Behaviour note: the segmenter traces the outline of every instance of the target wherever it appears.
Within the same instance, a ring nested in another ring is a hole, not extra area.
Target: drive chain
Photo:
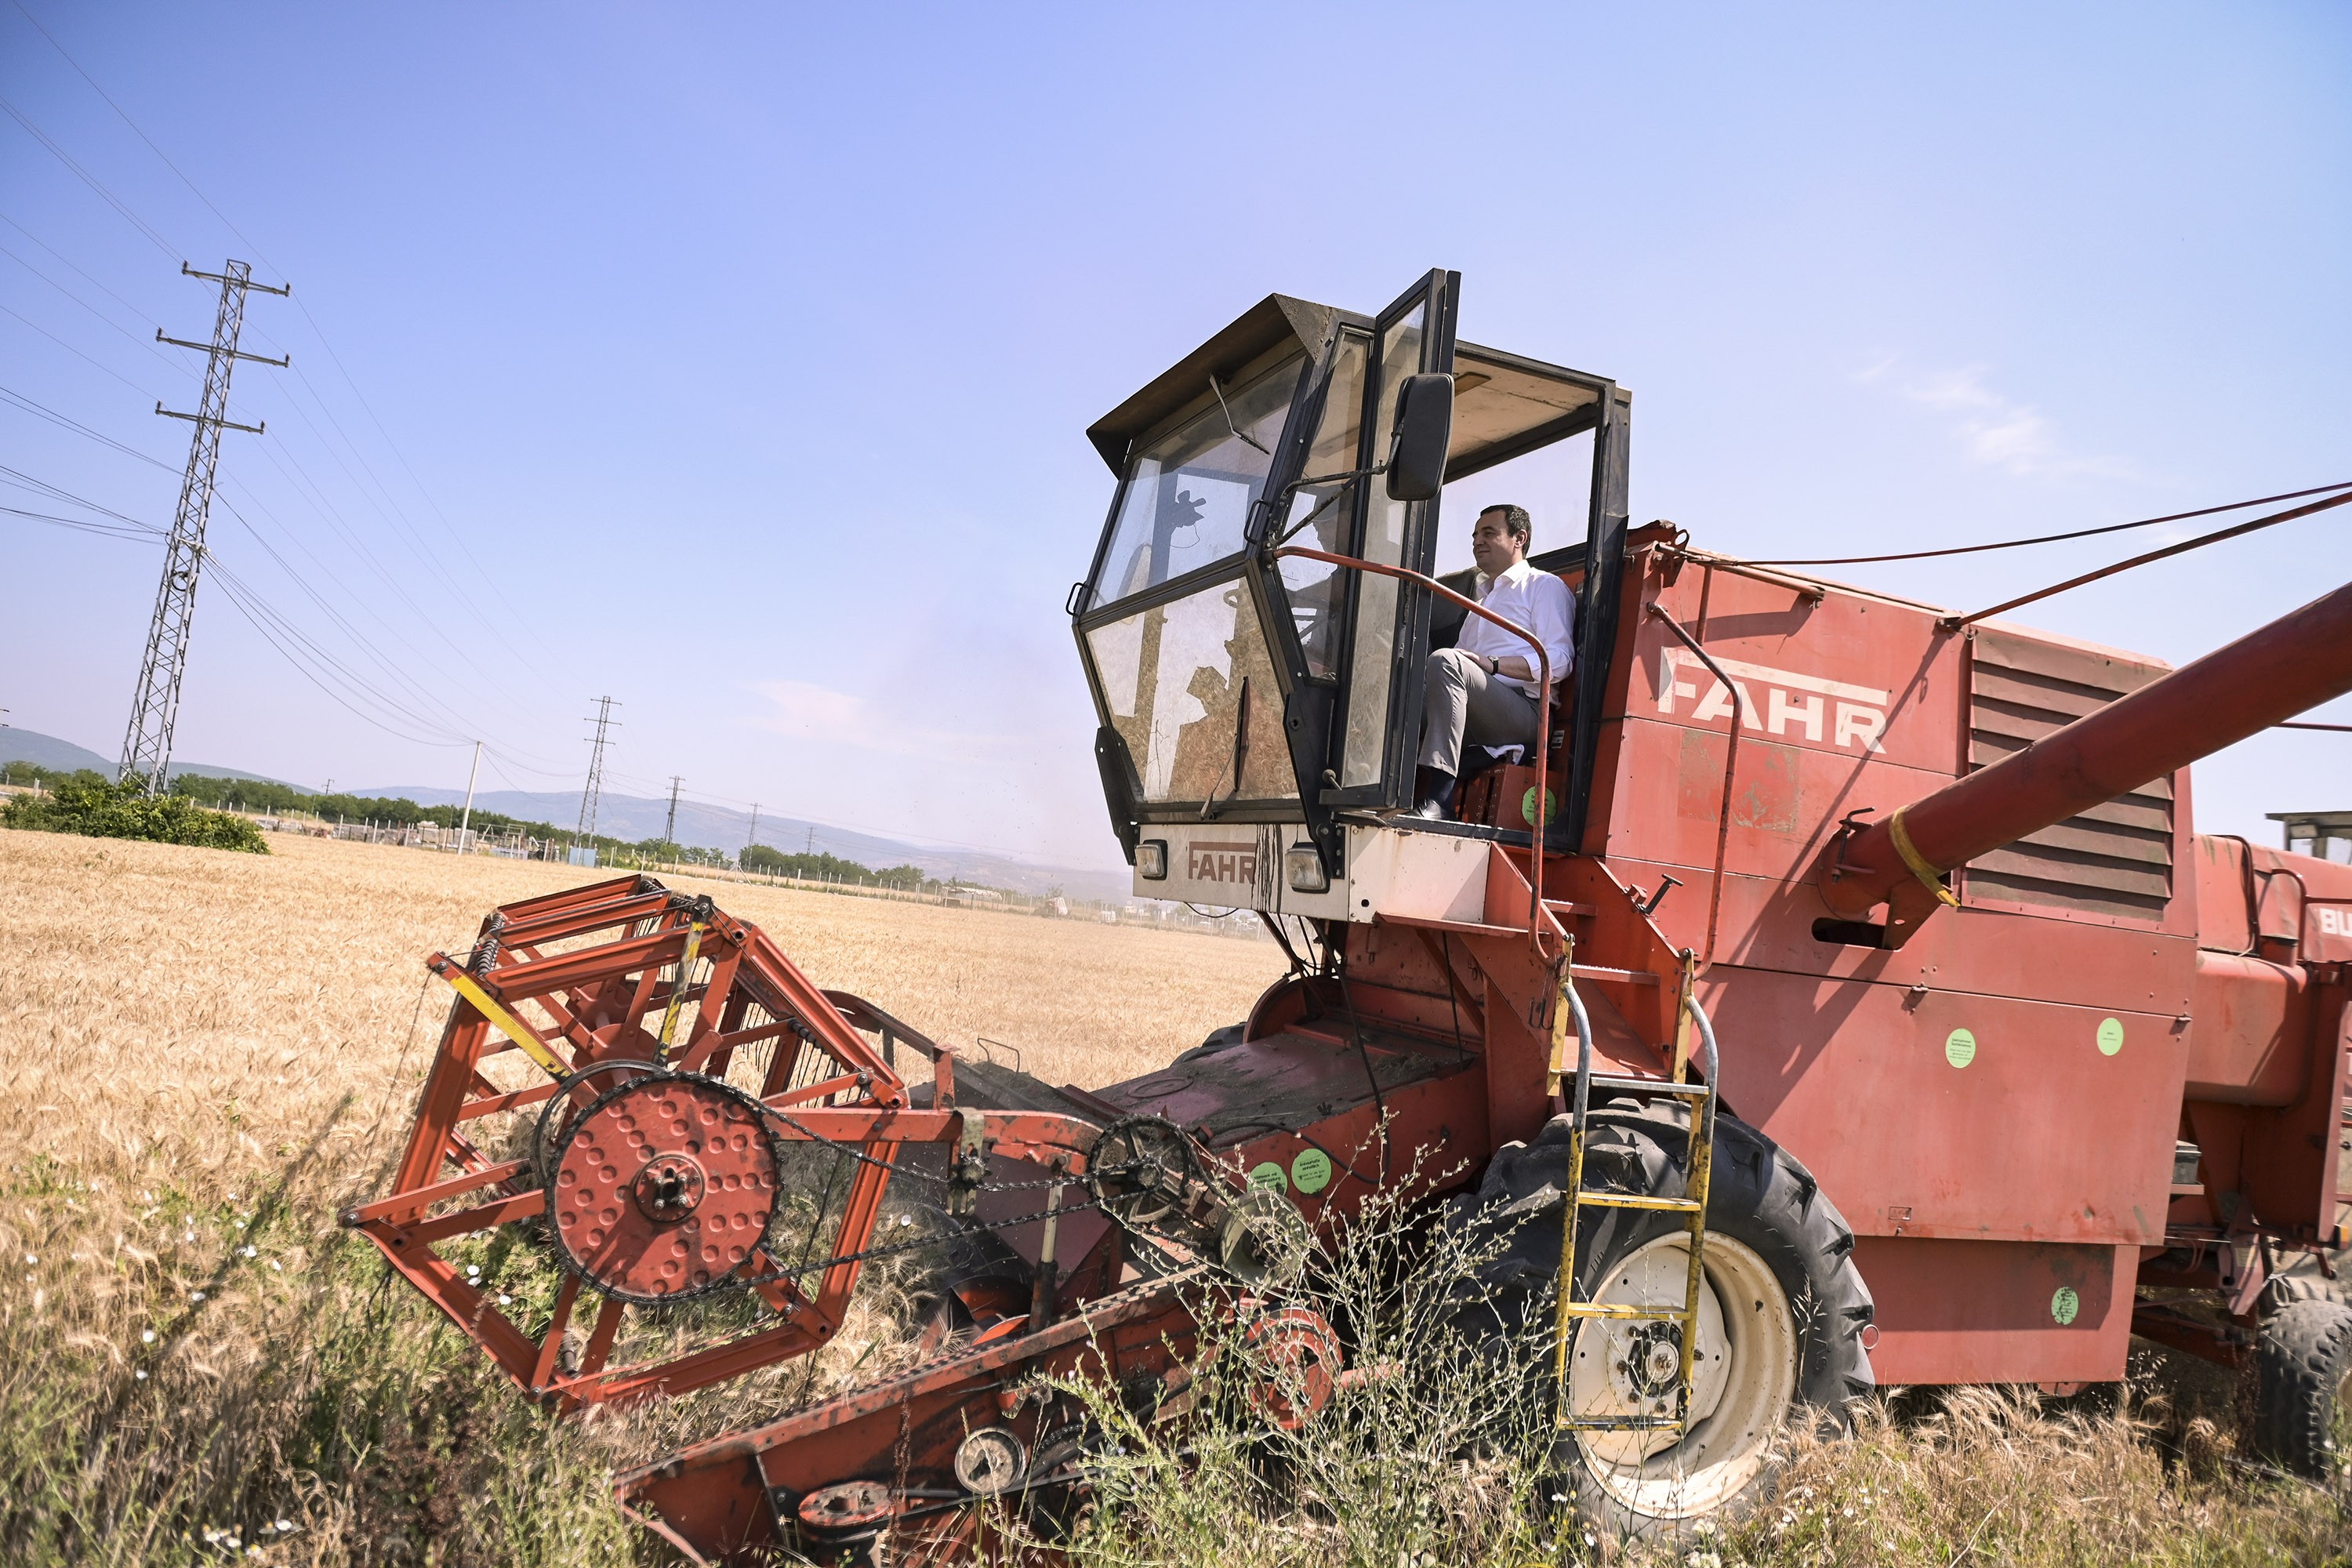
[[[656,1064],[607,1060],[574,1077],[625,1066],[646,1071],[646,1077],[688,1079],[719,1088],[755,1109],[763,1120],[782,1124],[802,1140],[822,1145],[854,1161],[884,1170],[895,1179],[910,1179],[936,1187],[954,1187],[954,1178],[903,1167],[898,1162],[876,1157],[856,1145],[817,1133],[797,1119],[723,1081],[702,1074],[659,1068]],[[818,1275],[838,1266],[907,1254],[942,1245],[949,1237],[927,1236],[906,1242],[893,1242],[753,1275],[730,1273],[698,1288],[677,1291],[661,1303],[670,1306],[719,1292]],[[968,1189],[973,1195],[1094,1185],[1090,1178],[1062,1174],[1033,1181],[981,1183]],[[965,1220],[958,1235],[992,1232],[1042,1221],[1048,1215],[1042,1212],[996,1221]],[[1053,1211],[1057,1216],[1102,1211],[1117,1221],[1101,1198],[1091,1196],[1086,1201]],[[542,1145],[550,1113],[568,1097],[558,1093],[541,1113],[534,1140],[534,1154]],[[559,1261],[593,1289],[601,1289],[599,1281],[558,1247]],[[605,1092],[598,1104],[647,1080],[639,1078]],[[546,1163],[542,1155],[535,1160],[545,1185]],[[1134,1168],[1121,1165],[1094,1174],[1112,1173]],[[569,1142],[569,1131],[558,1140],[559,1148]]]

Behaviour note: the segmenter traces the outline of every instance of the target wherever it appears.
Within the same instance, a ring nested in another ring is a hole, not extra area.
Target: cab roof
[[[1087,437],[1115,475],[1123,472],[1127,453],[1169,426],[1196,416],[1213,403],[1211,377],[1225,386],[1236,385],[1297,351],[1316,355],[1341,325],[1370,331],[1371,318],[1276,292],[1258,302],[1089,427]],[[1457,342],[1455,353],[1456,395],[1453,436],[1445,478],[1456,479],[1592,427],[1612,384],[1608,379],[1467,342]]]

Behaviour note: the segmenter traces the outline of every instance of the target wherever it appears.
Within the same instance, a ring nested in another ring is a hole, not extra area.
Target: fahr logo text
[[[1868,752],[1880,752],[1889,692],[1724,658],[1716,661],[1733,680],[1747,728],[1844,748],[1858,744]],[[1703,663],[1678,648],[1661,650],[1658,684],[1660,713],[1675,714],[1678,700],[1696,700],[1685,716],[1698,721],[1729,718],[1735,710],[1733,698]]]
[[[1258,846],[1253,842],[1220,842],[1196,841],[1188,846],[1186,876],[1193,880],[1255,884],[1257,879]]]

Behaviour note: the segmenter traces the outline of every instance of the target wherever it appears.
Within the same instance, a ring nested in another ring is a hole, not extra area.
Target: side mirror
[[[1406,378],[1400,391],[1391,451],[1386,468],[1386,495],[1391,500],[1410,502],[1429,500],[1440,493],[1450,442],[1454,385],[1450,374],[1416,374]]]

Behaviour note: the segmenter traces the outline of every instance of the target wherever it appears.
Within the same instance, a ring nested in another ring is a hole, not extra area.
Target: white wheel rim
[[[1679,1441],[1674,1431],[1578,1434],[1582,1463],[1607,1495],[1633,1513],[1675,1520],[1711,1513],[1740,1493],[1760,1471],[1795,1395],[1799,1339],[1786,1293],[1762,1258],[1737,1239],[1711,1235],[1705,1241],[1690,1429]],[[1567,1397],[1570,1412],[1580,1416],[1674,1414],[1672,1385],[1677,1364],[1672,1325],[1597,1319],[1581,1321],[1570,1350]],[[1688,1270],[1688,1237],[1679,1234],[1655,1238],[1620,1262],[1592,1297],[1602,1303],[1681,1308]]]

